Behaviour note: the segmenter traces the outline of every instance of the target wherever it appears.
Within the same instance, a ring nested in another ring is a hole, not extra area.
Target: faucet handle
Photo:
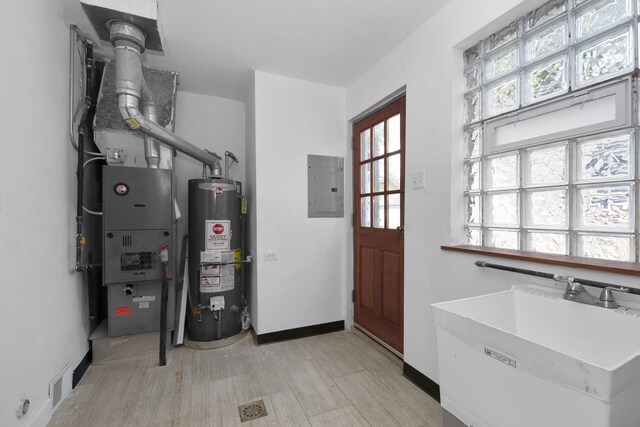
[[[570,285],[574,283],[574,277],[567,275],[554,274],[552,279],[558,282],[566,283],[569,285]]]
[[[619,306],[615,300],[613,293],[614,291],[628,293],[630,289],[622,287],[606,287],[601,291],[600,298],[600,304],[607,308],[616,308]]]
[[[569,295],[574,295],[584,291],[584,289],[582,285],[574,281],[574,277],[566,275],[554,274],[552,279],[560,283],[566,283],[565,297]]]

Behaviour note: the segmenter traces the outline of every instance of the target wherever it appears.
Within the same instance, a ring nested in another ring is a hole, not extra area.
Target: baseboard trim
[[[90,365],[92,360],[92,349],[90,348],[73,372],[72,381],[72,388],[75,388],[82,378],[86,372]]]
[[[438,402],[440,403],[440,389],[438,384],[405,362],[403,362],[403,375],[413,382],[416,385]]]
[[[333,332],[341,331],[345,329],[345,324],[344,320],[308,326],[264,334],[256,334],[256,341],[258,345],[287,340],[301,338],[328,333]]]

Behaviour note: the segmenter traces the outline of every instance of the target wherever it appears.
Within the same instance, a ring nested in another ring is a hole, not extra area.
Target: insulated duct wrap
[[[96,143],[101,151],[106,153],[107,149],[119,148],[126,150],[125,166],[131,166],[146,167],[144,147],[149,138],[142,134],[131,129],[124,121],[118,106],[118,98],[116,94],[116,72],[114,63],[110,62],[106,64],[102,81],[94,124]],[[153,95],[158,125],[174,131],[177,80],[178,76],[175,72],[155,69],[143,66],[142,71],[145,80]],[[160,159],[159,167],[165,169],[171,168],[172,150],[165,146],[158,146],[158,152]],[[150,120],[153,114],[149,114]],[[142,111],[146,114],[147,110]]]
[[[174,130],[173,118],[175,109],[176,96],[174,78],[178,76],[174,72],[155,69],[143,66],[142,71],[145,81],[152,92],[157,111],[157,121],[160,126],[166,127],[170,130]],[[118,98],[116,94],[116,75],[114,62],[106,64],[96,113],[95,128],[99,130],[110,130],[131,131],[130,127],[124,122],[118,107]]]

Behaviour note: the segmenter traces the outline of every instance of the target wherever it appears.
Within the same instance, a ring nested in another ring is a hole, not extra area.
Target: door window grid
[[[360,227],[395,229],[401,225],[400,195],[401,191],[401,166],[400,162],[401,144],[401,118],[400,113],[388,118],[361,132],[360,137],[360,168],[361,172],[360,195]]]
[[[638,202],[637,143],[637,112],[633,116],[634,128],[604,135],[605,142],[589,142],[597,138],[585,137],[518,149],[492,156],[486,155],[483,144],[483,120],[584,87],[629,73],[636,67],[637,3],[625,0],[608,0],[572,2],[552,0],[464,52],[464,79],[466,90],[464,97],[465,209],[465,235],[467,244],[480,245],[638,262],[638,219],[635,211]],[[623,58],[614,63],[605,61],[600,70],[584,66],[591,55],[606,53],[608,48]],[[591,152],[591,171],[613,164],[615,172],[608,175],[606,170],[600,170],[593,176],[578,167],[585,150],[594,147],[597,153]],[[615,141],[621,135],[626,135],[627,145]],[[633,85],[634,106],[638,105],[636,89]],[[579,74],[577,65],[590,72]],[[533,177],[531,168],[540,170]]]

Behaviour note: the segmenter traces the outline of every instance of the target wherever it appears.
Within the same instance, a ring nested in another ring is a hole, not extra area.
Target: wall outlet
[[[426,171],[424,170],[418,170],[413,172],[412,177],[412,188],[415,189],[425,189]]]
[[[278,250],[265,250],[264,253],[264,260],[267,261],[273,261],[278,259]]]

